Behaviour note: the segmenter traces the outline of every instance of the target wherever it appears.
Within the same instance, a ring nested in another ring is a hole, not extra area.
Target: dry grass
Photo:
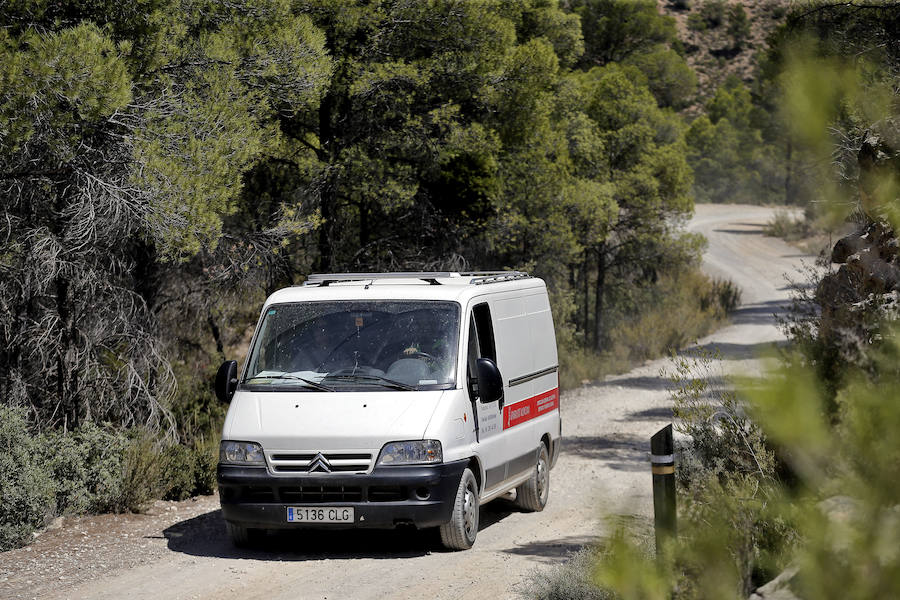
[[[608,349],[600,353],[582,348],[560,347],[560,384],[563,389],[571,389],[612,374],[624,372],[645,361],[667,355],[672,351],[681,349],[713,331],[726,322],[728,313],[740,304],[740,291],[729,281],[715,281],[696,269],[661,279],[643,303],[627,317],[609,325],[611,331]]]

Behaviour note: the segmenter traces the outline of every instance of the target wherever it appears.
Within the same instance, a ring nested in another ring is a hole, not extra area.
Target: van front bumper
[[[246,467],[220,464],[216,469],[222,513],[225,520],[250,528],[271,529],[314,527],[319,528],[391,528],[401,525],[413,525],[419,528],[435,527],[449,521],[462,473],[469,461],[463,460],[443,464],[378,467],[368,474],[321,474],[287,477],[270,475],[266,467]],[[354,507],[354,523],[292,523],[287,521],[287,507]]]

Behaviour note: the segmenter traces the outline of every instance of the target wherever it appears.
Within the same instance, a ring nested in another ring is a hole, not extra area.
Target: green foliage
[[[580,64],[585,68],[621,61],[635,54],[651,50],[660,44],[669,44],[677,38],[674,19],[658,14],[656,3],[651,0],[572,0],[567,3],[570,10],[580,16],[584,33],[584,41],[585,51]]]
[[[702,18],[707,28],[716,28],[720,26],[724,23],[726,15],[727,4],[725,0],[704,0],[702,5],[699,6],[697,14]]]
[[[612,597],[639,600],[664,600],[671,597],[671,587],[650,556],[646,546],[626,534],[625,530],[619,529],[614,534],[607,547],[606,552],[594,570],[594,578],[596,583],[611,593]]]
[[[40,441],[28,435],[25,410],[0,405],[0,499],[0,552],[26,544],[30,541],[32,531],[45,525],[53,516],[54,482],[50,473],[44,467],[41,460],[41,446]]]
[[[858,65],[841,57],[823,56],[811,41],[802,39],[788,51],[786,68],[781,79],[785,103],[784,107],[791,133],[799,145],[820,160],[819,179],[816,191],[827,200],[834,221],[844,218],[853,211],[870,218],[887,217],[896,227],[900,222],[897,200],[900,196],[900,169],[894,123],[898,117],[897,96],[892,79],[884,77],[883,68],[875,64]],[[868,158],[857,148],[867,142],[876,146],[883,145],[881,158]],[[832,172],[822,170],[831,166],[831,162],[820,163],[825,155],[837,162],[839,168]],[[831,131],[840,132],[841,142],[836,145]]]
[[[833,285],[842,270],[812,282],[816,301],[824,308],[797,315],[788,329],[796,346],[761,379],[745,380],[738,395],[709,371],[712,357],[676,358],[675,398],[678,427],[686,436],[679,453],[679,536],[657,559],[662,586],[653,588],[634,565],[650,565],[636,545],[626,543],[603,560],[609,575],[601,581],[623,597],[742,598],[777,574],[786,592],[801,598],[861,598],[894,597],[900,594],[900,554],[895,550],[900,521],[897,516],[900,446],[895,432],[900,424],[900,349],[895,290],[886,285],[862,300],[853,295],[855,288]],[[848,204],[868,220],[865,237],[881,239],[869,249],[878,255],[882,269],[894,261],[897,193],[893,183],[897,171],[894,138],[880,124],[893,123],[896,91],[883,87],[898,63],[896,48],[873,52],[883,63],[876,67],[859,56],[896,33],[900,20],[895,3],[867,6],[829,4],[797,10],[778,47],[786,66],[781,81],[792,142],[836,171],[819,171],[827,184],[820,192],[846,215]],[[710,117],[698,129],[733,121],[736,130],[759,122],[738,93],[730,92],[710,104]],[[851,283],[874,276],[855,262],[847,271]],[[850,335],[830,338],[819,333],[847,329]],[[775,221],[774,228],[791,228],[788,217]],[[790,36],[796,32],[817,34],[815,39]],[[851,152],[846,146],[854,138],[858,143]]]
[[[87,423],[71,432],[55,431],[35,435],[31,431],[23,409],[0,405],[0,498],[0,549],[5,550],[28,543],[32,538],[32,533],[48,524],[54,517],[91,513],[140,511],[156,498],[182,499],[196,495],[212,493],[215,487],[215,467],[218,456],[218,439],[192,447],[177,445],[163,447],[157,438],[144,429],[118,430]]]
[[[593,148],[582,163],[576,162],[579,177],[603,181],[605,185],[581,184],[581,189],[594,191],[596,205],[582,204],[586,214],[576,221],[575,233],[580,244],[580,254],[570,267],[576,274],[575,289],[589,290],[578,297],[578,326],[586,342],[600,352],[608,344],[610,331],[608,309],[619,307],[620,294],[632,289],[641,290],[664,271],[689,262],[692,251],[688,238],[679,238],[670,226],[693,211],[689,191],[691,172],[685,160],[680,123],[668,112],[660,109],[653,96],[631,69],[612,64],[570,76],[567,91],[578,98],[573,104],[584,109],[568,113],[569,124],[578,124],[579,140],[589,141]],[[602,216],[603,221],[591,221],[591,215]],[[617,243],[605,243],[609,239],[618,239]]]
[[[706,21],[702,15],[698,12],[692,12],[688,15],[687,22],[688,28],[694,31],[705,31],[708,29],[708,25]]]
[[[612,373],[624,372],[636,364],[680,349],[707,334],[723,323],[729,313],[740,304],[740,291],[729,281],[711,280],[697,270],[690,269],[673,276],[665,276],[641,294],[631,298],[622,314],[610,311],[611,340],[605,351],[597,352],[579,345],[577,338],[558,337],[560,369],[560,384],[563,389],[570,389]]]
[[[574,389],[593,381],[602,379],[605,375],[627,371],[634,364],[630,358],[630,354],[623,356],[614,352],[600,353],[572,342],[558,343],[559,371],[559,380],[561,389],[566,390]]]
[[[691,491],[689,496],[678,497],[684,506],[679,510],[679,540],[674,546],[669,581],[674,583],[674,598],[745,598],[756,588],[772,580],[788,565],[792,551],[798,539],[795,510],[782,502],[778,490],[752,476],[733,475],[723,480],[719,478],[711,479]]]
[[[836,397],[849,374],[858,370],[876,373],[870,350],[878,347],[884,337],[884,321],[896,319],[895,300],[890,293],[896,286],[882,276],[894,268],[895,233],[900,220],[900,143],[896,136],[899,99],[891,74],[900,62],[900,54],[893,48],[865,53],[873,40],[885,39],[900,31],[900,12],[885,5],[857,12],[830,5],[805,16],[794,15],[773,50],[773,63],[781,66],[779,81],[784,95],[784,110],[795,143],[816,159],[814,165],[816,180],[813,189],[821,201],[822,222],[832,224],[850,220],[861,224],[855,243],[860,246],[844,256],[863,251],[872,258],[865,264],[847,264],[829,273],[814,273],[810,281],[812,291],[799,290],[794,312],[784,325],[800,352],[800,363],[812,367],[831,400],[830,414],[837,413]]]
[[[177,444],[165,449],[162,455],[161,484],[164,490],[162,497],[167,500],[183,500],[194,496],[212,494],[215,489],[216,466],[218,459],[218,444],[207,444],[197,447],[189,447]]]
[[[801,516],[801,533],[805,541],[796,558],[799,568],[796,584],[797,592],[806,597],[829,598],[847,597],[847,590],[852,590],[850,598],[891,597],[900,593],[900,558],[894,550],[897,529],[896,508],[900,447],[894,432],[900,421],[900,403],[898,399],[897,338],[894,326],[883,347],[873,351],[878,378],[857,372],[850,375],[838,395],[839,412],[836,420],[831,417],[830,396],[815,381],[815,372],[805,368],[784,367],[772,380],[772,385],[753,392],[754,414],[779,446],[798,478],[807,509]],[[785,426],[799,418],[805,419],[803,428]],[[839,511],[828,508],[841,498]]]
[[[735,48],[741,48],[749,37],[751,32],[750,22],[744,6],[740,4],[730,4],[727,11],[728,23],[726,32],[732,39]]]
[[[158,321],[161,305],[184,309],[196,297],[182,293],[185,287],[211,289],[208,272],[186,285],[187,268],[165,263],[215,253],[224,217],[236,211],[245,173],[281,144],[280,118],[316,106],[332,69],[322,32],[280,0],[239,3],[197,2],[187,6],[161,1],[135,2],[125,8],[105,2],[66,4],[18,3],[0,8],[0,19],[9,24],[0,35],[0,171],[5,191],[0,232],[6,243],[0,267],[0,305],[7,318],[0,329],[0,396],[12,404],[27,406],[41,427],[73,427],[88,421],[109,421],[125,427],[140,422],[169,432],[174,428],[167,407],[174,388],[168,343],[179,334]],[[257,246],[268,250],[310,228],[314,215],[299,215],[294,197]],[[257,265],[247,260],[239,269],[243,275]],[[230,262],[220,253],[217,266]]]
[[[20,36],[12,36],[5,32],[0,37],[0,86],[7,91],[0,102],[0,147],[5,148],[1,154],[18,151],[23,145],[37,138],[48,143],[46,151],[62,161],[70,160],[77,151],[78,124],[104,118],[127,105],[132,98],[126,63],[122,60],[113,41],[94,24],[84,23],[71,28],[41,36],[29,30]]]
[[[692,122],[685,136],[688,145],[689,161],[694,170],[694,191],[698,201],[746,203],[755,204],[773,201],[784,201],[786,174],[778,146],[765,142],[757,123],[761,119],[760,112],[753,104],[749,90],[739,81],[732,78],[719,88],[707,104],[707,113],[700,116]]]
[[[542,37],[546,39],[552,44],[561,66],[570,67],[584,54],[584,43],[580,19],[577,15],[560,11],[556,0],[539,0],[531,2],[520,2],[515,4],[522,8],[521,21],[516,23],[520,38],[525,39]]]
[[[191,447],[205,444],[212,438],[216,438],[224,422],[227,406],[219,402],[210,386],[210,382],[214,380],[219,364],[211,361],[202,366],[195,364],[176,364],[175,371],[181,385],[172,402],[172,412],[177,424],[177,434],[181,445]],[[216,353],[215,349],[211,348],[207,352],[213,357]]]
[[[672,396],[676,430],[686,436],[686,442],[680,449],[678,476],[679,482],[684,489],[693,490],[704,487],[710,479],[725,483],[729,478],[750,476],[762,480],[770,480],[775,476],[776,464],[774,454],[767,446],[766,437],[759,425],[748,417],[745,406],[722,373],[716,371],[720,364],[717,354],[704,350],[673,356],[673,370],[669,375],[673,384]]]
[[[614,353],[623,354],[636,362],[660,356],[679,349],[707,334],[724,321],[727,311],[719,302],[719,294],[713,282],[698,271],[687,271],[662,277],[656,285],[648,287],[644,294],[633,299],[635,310],[626,310],[620,315],[615,315],[616,321],[612,324],[611,349]]]
[[[158,495],[158,456],[157,444],[150,434],[144,430],[116,431],[90,422],[70,433],[53,432],[35,437],[45,459],[45,467],[51,472],[56,488],[56,500],[55,515],[81,514],[85,512],[137,512]]]
[[[646,78],[646,84],[657,100],[661,107],[682,108],[691,102],[697,86],[697,76],[681,56],[671,49],[661,46],[652,51],[634,55],[626,60],[625,64],[634,65]]]

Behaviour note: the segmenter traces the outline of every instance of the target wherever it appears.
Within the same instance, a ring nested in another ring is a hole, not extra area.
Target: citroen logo
[[[308,465],[308,472],[323,471],[321,472],[330,473],[331,471],[331,465],[322,453],[318,453],[310,462]]]

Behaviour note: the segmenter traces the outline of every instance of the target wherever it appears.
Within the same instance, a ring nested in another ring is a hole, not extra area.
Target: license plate
[[[346,507],[311,506],[309,507],[287,507],[287,521],[301,523],[354,523],[354,507]]]

